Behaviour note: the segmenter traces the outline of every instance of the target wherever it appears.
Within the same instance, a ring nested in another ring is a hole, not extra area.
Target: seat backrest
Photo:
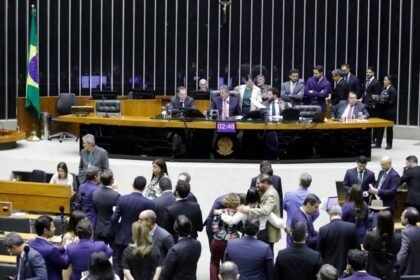
[[[30,181],[33,182],[42,182],[46,183],[47,181],[47,174],[46,172],[42,170],[34,169],[32,172]]]
[[[18,232],[25,233],[31,233],[30,219],[29,218],[25,218],[5,217],[0,217],[0,231]]]
[[[96,101],[96,113],[103,114],[107,113],[110,114],[120,114],[121,112],[121,104],[120,100],[100,100]]]
[[[318,114],[322,112],[322,108],[318,105],[297,105],[292,108],[299,110],[300,114],[300,117],[307,118],[313,118],[315,114]]]
[[[63,115],[70,114],[71,112],[71,107],[76,105],[76,101],[75,96],[73,93],[60,93],[58,98],[57,105],[57,113],[58,111],[59,115]]]

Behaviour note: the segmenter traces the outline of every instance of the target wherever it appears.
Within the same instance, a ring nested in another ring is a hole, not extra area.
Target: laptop
[[[283,119],[283,123],[294,123],[299,122],[300,113],[299,110],[295,109],[285,109],[282,113]]]

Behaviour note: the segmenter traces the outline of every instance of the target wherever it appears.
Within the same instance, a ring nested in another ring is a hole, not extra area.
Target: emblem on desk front
[[[233,144],[234,146],[232,139],[229,137],[220,137],[217,142],[217,148],[218,146],[217,153],[223,156],[227,156],[232,154],[233,152]]]

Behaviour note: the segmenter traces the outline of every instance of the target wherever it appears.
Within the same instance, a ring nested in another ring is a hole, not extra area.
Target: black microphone
[[[25,257],[24,261],[24,263],[25,265],[28,261],[28,255],[30,248],[29,246],[25,246],[24,249],[24,256],[25,254],[24,259]]]
[[[62,238],[64,235],[65,228],[64,221],[64,206],[60,205],[59,207],[61,222],[62,234]]]

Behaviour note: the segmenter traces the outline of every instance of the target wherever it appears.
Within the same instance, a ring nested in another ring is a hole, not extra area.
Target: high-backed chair
[[[120,100],[97,100],[96,103],[96,112],[97,114],[106,115],[120,115],[121,113],[121,104]]]
[[[31,174],[30,181],[31,182],[37,182],[46,183],[47,181],[47,174],[46,172],[42,170],[34,169]]]
[[[71,93],[60,93],[58,99],[56,108],[58,113],[58,115],[64,115],[71,114],[71,108],[76,105],[76,102],[75,95]],[[60,143],[65,139],[73,139],[78,140],[77,136],[67,131],[67,123],[62,123],[62,127],[61,132],[60,132],[48,137],[48,141],[54,138],[58,138]],[[54,122],[59,122],[59,118],[52,118],[53,123]]]
[[[16,232],[27,233],[31,233],[31,229],[30,220],[29,218],[24,218],[4,217],[0,217],[0,231]]]

